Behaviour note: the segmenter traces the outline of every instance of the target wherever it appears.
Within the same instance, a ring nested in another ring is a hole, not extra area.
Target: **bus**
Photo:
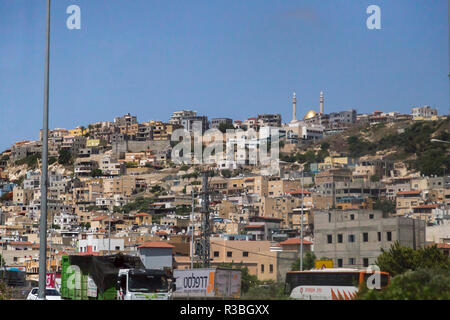
[[[25,286],[26,282],[26,274],[24,271],[17,269],[4,269],[0,270],[0,281],[4,282],[7,286],[12,287],[21,287]]]
[[[305,300],[353,300],[356,296],[361,286],[375,273],[379,274],[380,285],[380,289],[387,287],[390,281],[389,273],[385,272],[353,269],[349,268],[331,268],[329,269],[314,269],[306,271],[291,271],[286,274],[286,292],[290,293],[290,297],[294,299]]]

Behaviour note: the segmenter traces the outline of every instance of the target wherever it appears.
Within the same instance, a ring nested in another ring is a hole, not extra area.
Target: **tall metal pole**
[[[203,266],[204,268],[208,268],[210,265],[210,224],[209,207],[208,184],[208,171],[204,171],[202,178],[202,206],[201,210],[203,222],[202,220],[202,254],[201,254]]]
[[[192,205],[191,224],[191,269],[195,268],[194,267],[194,222],[195,198],[194,191],[192,188]]]
[[[40,241],[39,264],[39,291],[38,298],[41,300],[45,300],[46,294],[45,292],[46,286],[47,238],[47,201],[48,157],[48,135],[49,101],[49,80],[50,58],[50,14],[51,0],[47,0],[47,17],[46,40],[46,50],[44,92],[44,104],[43,123],[42,156],[41,179],[41,204],[40,227]]]
[[[301,199],[301,208],[302,206],[301,215],[301,223],[300,246],[300,271],[303,271],[303,223],[304,203],[304,182],[303,184],[304,178],[304,169],[303,167],[302,174],[302,179],[301,184],[302,188]]]
[[[108,241],[108,255],[111,255],[111,210],[109,213],[109,217],[108,221],[109,219]]]

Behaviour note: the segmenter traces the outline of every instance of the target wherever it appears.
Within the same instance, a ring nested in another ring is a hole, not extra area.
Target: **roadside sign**
[[[56,288],[56,278],[55,273],[47,273],[46,276],[46,287],[49,288]]]
[[[315,263],[315,268],[318,269],[326,269],[333,268],[333,260],[316,260]]]
[[[87,296],[90,297],[97,297],[97,287],[94,281],[91,276],[88,276],[87,292]]]

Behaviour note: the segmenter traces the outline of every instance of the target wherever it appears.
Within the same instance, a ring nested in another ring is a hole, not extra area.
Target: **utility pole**
[[[302,188],[301,193],[301,219],[300,244],[300,271],[303,271],[303,223],[304,203],[304,169],[303,167],[302,173],[302,177],[301,184]]]
[[[195,196],[194,189],[192,189],[192,204],[191,223],[191,269],[195,268],[194,267],[194,227],[194,223],[195,205]]]
[[[109,220],[108,218],[109,222],[108,235],[108,255],[111,255],[111,211],[109,211]]]
[[[47,16],[46,39],[45,75],[44,87],[44,106],[43,119],[42,152],[41,159],[42,157],[41,176],[41,204],[40,227],[40,241],[39,264],[39,287],[38,296],[39,300],[45,300],[46,296],[46,270],[47,254],[46,250],[47,242],[47,196],[48,162],[48,135],[49,101],[49,80],[50,58],[50,14],[51,0],[47,0]]]
[[[201,210],[202,216],[202,223],[201,246],[201,260],[204,268],[208,268],[210,265],[210,237],[211,231],[209,209],[209,205],[208,182],[208,171],[204,170],[202,174],[202,206]]]

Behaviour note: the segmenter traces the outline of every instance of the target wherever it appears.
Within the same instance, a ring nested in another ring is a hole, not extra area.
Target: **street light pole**
[[[43,121],[42,148],[41,185],[41,204],[40,227],[40,241],[39,264],[39,289],[38,298],[41,300],[45,300],[46,294],[46,266],[47,258],[46,254],[47,238],[47,196],[48,162],[48,135],[49,101],[49,80],[50,58],[50,14],[51,0],[47,0],[47,16],[46,39],[45,75],[44,88],[44,106]]]
[[[109,220],[108,218],[109,222],[108,235],[108,255],[111,255],[111,210],[109,213]]]
[[[301,237],[300,244],[300,271],[303,271],[303,223],[304,203],[304,167],[302,171],[302,175],[301,188],[302,186],[301,195],[301,207],[302,205],[301,212],[301,229],[300,234],[301,232],[300,239]]]
[[[194,222],[195,198],[194,191],[192,188],[192,205],[191,224],[191,269],[195,268],[194,267]]]

